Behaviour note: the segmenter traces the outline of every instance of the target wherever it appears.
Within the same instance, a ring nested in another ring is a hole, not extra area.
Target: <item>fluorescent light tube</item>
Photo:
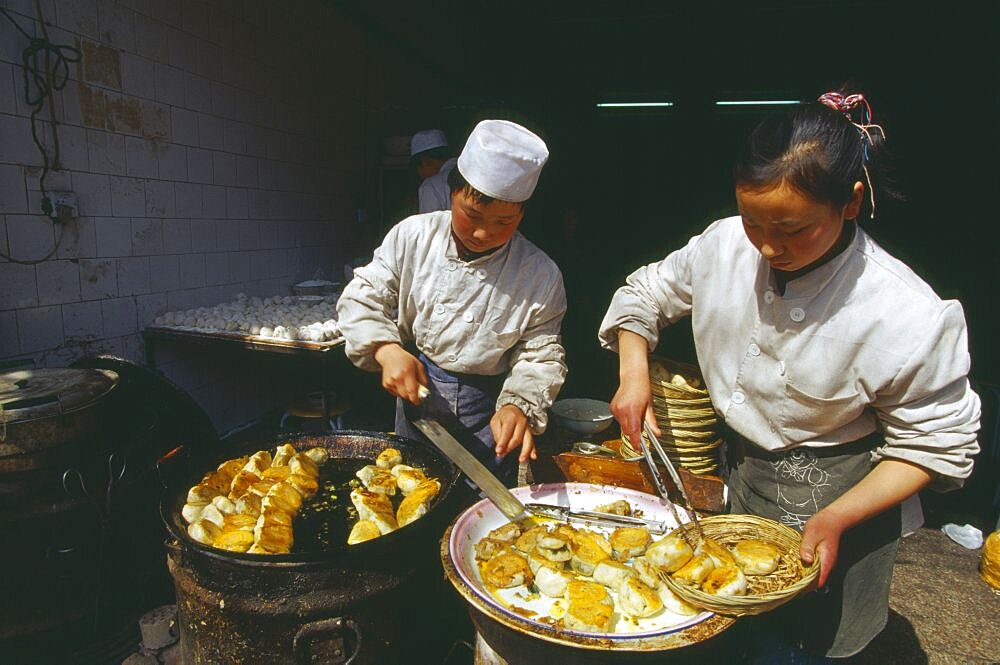
[[[610,103],[599,103],[595,105],[599,108],[631,108],[654,107],[671,107],[675,104],[672,102],[628,102]]]
[[[721,106],[753,106],[776,105],[795,105],[801,103],[797,100],[732,100],[730,101],[716,101],[714,105]]]

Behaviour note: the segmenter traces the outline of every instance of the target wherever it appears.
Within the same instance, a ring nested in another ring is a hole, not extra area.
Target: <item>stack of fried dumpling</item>
[[[200,482],[189,490],[186,502],[182,509],[182,516],[188,523],[188,534],[198,542],[230,551],[260,554],[280,554],[289,552],[294,542],[292,523],[304,500],[312,497],[318,490],[319,468],[330,456],[325,449],[317,447],[301,452],[290,444],[282,444],[273,455],[267,451],[259,451],[250,456],[228,460],[204,476]]]
[[[365,466],[355,473],[363,485],[350,492],[351,501],[358,513],[359,519],[350,532],[347,542],[352,545],[367,541],[391,532],[416,520],[426,514],[432,501],[442,487],[436,478],[428,478],[422,470],[402,463],[402,454],[396,448],[386,448],[377,457],[374,464]],[[397,492],[404,497],[395,509],[390,498],[396,496]]]

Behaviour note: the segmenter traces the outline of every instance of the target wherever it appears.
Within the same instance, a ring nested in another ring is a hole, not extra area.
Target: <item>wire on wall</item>
[[[32,109],[30,117],[32,139],[42,158],[42,170],[39,180],[39,187],[41,191],[41,209],[57,228],[52,249],[41,259],[19,260],[0,251],[0,257],[12,262],[27,265],[41,263],[55,254],[62,239],[62,221],[49,196],[45,182],[50,169],[59,170],[59,148],[54,107],[52,103],[52,92],[62,90],[67,84],[69,77],[69,64],[81,60],[81,52],[73,46],[52,44],[49,38],[39,2],[35,0],[36,13],[43,37],[33,37],[22,28],[7,9],[0,8],[1,12],[29,42],[22,52],[22,68],[25,102]],[[53,139],[53,153],[51,163],[48,152],[39,137],[38,114],[43,110],[48,101]]]

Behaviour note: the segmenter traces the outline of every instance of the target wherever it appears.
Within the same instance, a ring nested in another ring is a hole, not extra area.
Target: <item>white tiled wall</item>
[[[83,52],[82,62],[70,66],[70,82],[53,95],[61,166],[47,175],[47,189],[75,193],[79,215],[59,229],[39,212],[41,158],[31,139],[28,107],[23,96],[21,53],[27,41],[0,15],[0,251],[23,261],[45,256],[59,236],[58,253],[42,263],[26,266],[0,258],[0,359],[29,358],[38,366],[61,366],[89,353],[110,352],[141,363],[144,358],[141,330],[161,312],[228,301],[239,292],[265,295],[287,292],[293,281],[317,275],[340,276],[343,261],[371,247],[359,247],[354,209],[373,194],[372,151],[381,130],[376,109],[385,107],[387,89],[402,94],[423,76],[387,45],[367,37],[357,25],[317,1],[269,2],[262,0],[41,0],[51,42],[76,46]],[[158,357],[160,367],[199,401],[223,430],[281,402],[293,382],[280,359],[249,357],[239,364],[196,349],[170,348]],[[40,35],[34,0],[0,0],[27,33]],[[50,155],[54,144],[51,124],[40,123]]]

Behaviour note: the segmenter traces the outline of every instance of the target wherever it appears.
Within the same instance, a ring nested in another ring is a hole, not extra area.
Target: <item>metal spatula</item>
[[[667,522],[627,516],[621,516],[587,510],[575,510],[562,506],[537,503],[522,504],[499,479],[458,441],[437,421],[425,415],[412,423],[472,480],[509,520],[516,521],[529,515],[569,522],[581,522],[597,526],[616,528],[624,526],[641,526],[657,533],[663,533],[669,530]],[[430,392],[422,386],[419,395],[423,401],[431,398]]]

